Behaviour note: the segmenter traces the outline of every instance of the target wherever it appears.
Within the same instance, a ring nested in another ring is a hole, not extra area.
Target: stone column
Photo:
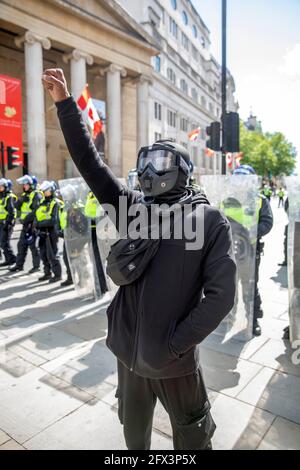
[[[50,40],[42,37],[28,30],[24,35],[15,39],[15,43],[20,48],[24,42],[25,56],[26,95],[27,131],[29,172],[37,176],[41,180],[47,178],[46,134],[45,115],[45,104],[44,91],[41,79],[43,71],[43,49],[50,49],[51,45]]]
[[[108,153],[108,161],[111,169],[117,177],[122,177],[122,107],[121,84],[121,77],[126,77],[127,73],[125,69],[112,63],[109,67],[101,71],[102,76],[106,73],[107,85],[107,131]]]
[[[142,75],[139,80],[137,86],[137,150],[139,151],[141,147],[149,145],[149,85],[152,83],[150,78]]]
[[[71,53],[63,55],[63,61],[67,64],[70,60],[71,84],[71,92],[77,102],[87,84],[87,73],[86,64],[91,65],[93,64],[93,57],[86,53],[75,48]],[[72,176],[76,177],[80,176],[79,172],[77,168],[73,162],[72,169]]]
[[[80,96],[87,83],[87,75],[86,64],[91,65],[93,64],[93,57],[90,55],[79,50],[75,49],[69,54],[65,54],[63,57],[64,62],[67,63],[70,61],[71,77],[71,91],[76,101]]]

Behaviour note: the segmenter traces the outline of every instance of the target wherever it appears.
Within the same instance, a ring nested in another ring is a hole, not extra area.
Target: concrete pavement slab
[[[35,435],[54,422],[70,413],[82,405],[83,401],[83,392],[80,390],[80,399],[74,398],[75,392],[70,393],[70,385],[65,382],[57,380],[55,387],[51,384],[47,383],[47,376],[44,371],[37,369],[18,379],[11,379],[1,391],[0,410],[0,428],[6,431],[12,438],[21,443]],[[86,400],[91,398],[88,394]]]
[[[300,410],[299,401],[300,377],[298,377],[280,372],[276,372],[273,370],[265,367],[245,388],[243,391],[238,394],[237,398],[256,407],[266,410],[273,414],[287,419],[300,424]]]
[[[212,415],[217,427],[213,441],[213,446],[215,450],[245,449],[252,450],[256,449],[265,433],[269,428],[275,418],[269,413],[256,410],[254,407],[222,394],[218,394],[214,400],[212,406]]]
[[[4,444],[0,446],[0,450],[5,451],[3,450],[12,451],[21,450],[25,450],[24,447],[15,441],[13,440],[9,440]]]
[[[214,351],[210,349],[201,348],[201,361],[205,383],[207,387],[213,390],[218,391],[230,396],[235,397],[251,380],[262,368],[262,366],[248,362],[226,354]]]
[[[251,356],[250,361],[272,368],[276,370],[280,370],[289,374],[300,376],[300,365],[293,364],[293,355],[295,354],[295,350],[292,349],[289,341],[270,339],[261,349]]]
[[[0,446],[7,442],[11,439],[6,433],[1,430],[0,431]]]
[[[95,400],[83,406],[71,414],[62,419],[25,443],[27,449],[41,449],[45,450],[49,449],[94,450],[125,450],[126,448],[123,436],[123,429],[118,419],[116,411],[111,409],[107,404]],[[172,449],[172,444],[171,440],[154,431],[152,438],[152,449]]]
[[[281,418],[276,418],[276,419],[263,439],[258,448],[258,450],[299,450],[300,442],[300,425],[294,423],[285,419]]]

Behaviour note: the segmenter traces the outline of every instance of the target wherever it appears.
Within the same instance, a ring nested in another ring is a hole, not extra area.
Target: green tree
[[[288,142],[284,135],[280,132],[272,133],[264,133],[259,131],[248,131],[241,121],[240,132],[241,152],[243,152],[243,156],[242,163],[251,165],[260,176],[267,176],[271,173],[274,177],[283,174],[290,175],[294,170],[296,166],[296,158],[297,154],[296,150],[290,142]]]

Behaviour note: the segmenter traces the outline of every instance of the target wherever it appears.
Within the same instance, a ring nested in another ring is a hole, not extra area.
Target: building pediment
[[[115,35],[126,36],[128,40],[139,42],[142,47],[145,47],[153,50],[153,53],[157,52],[157,47],[149,34],[136,22],[134,18],[129,15],[117,1],[113,0],[46,0],[50,3],[55,4],[61,8],[68,11],[72,14],[81,17],[87,21],[98,23],[99,27],[104,29],[113,31]]]

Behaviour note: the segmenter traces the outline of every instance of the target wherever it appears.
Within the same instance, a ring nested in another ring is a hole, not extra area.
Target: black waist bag
[[[129,237],[116,242],[112,247],[107,259],[107,274],[117,286],[122,286],[131,284],[137,280],[143,273],[157,252],[160,244],[161,239],[141,239],[133,240]]]

